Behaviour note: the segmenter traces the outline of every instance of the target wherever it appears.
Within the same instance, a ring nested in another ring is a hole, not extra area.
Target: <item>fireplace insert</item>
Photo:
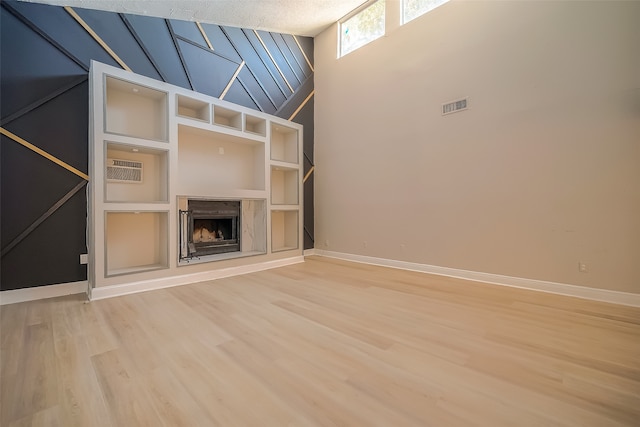
[[[188,199],[188,210],[179,210],[180,230],[180,261],[196,257],[240,251],[240,240],[239,235],[241,202],[232,200],[200,200]]]

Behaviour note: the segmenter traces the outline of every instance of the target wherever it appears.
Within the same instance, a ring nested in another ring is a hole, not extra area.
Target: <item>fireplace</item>
[[[239,235],[241,201],[188,199],[187,210],[179,210],[180,248],[180,261],[198,257],[240,251],[240,240]]]

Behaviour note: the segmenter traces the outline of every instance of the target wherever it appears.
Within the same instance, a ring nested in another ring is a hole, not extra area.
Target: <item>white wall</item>
[[[601,2],[453,1],[405,25],[388,31],[386,36],[340,59],[336,59],[337,31],[335,25],[315,38],[315,65],[316,247],[326,250],[613,290],[640,293],[640,2]],[[470,110],[441,117],[441,104],[465,96],[470,97]],[[578,272],[578,261],[588,264],[588,273]],[[398,4],[388,0],[388,8]]]

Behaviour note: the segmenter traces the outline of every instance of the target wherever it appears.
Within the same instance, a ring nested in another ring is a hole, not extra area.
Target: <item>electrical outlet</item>
[[[325,240],[324,244],[326,248],[327,247],[329,246],[329,240]]]
[[[363,248],[367,248],[368,246],[368,245],[367,241],[363,241]]]
[[[585,273],[588,272],[587,264],[582,262],[579,262],[578,265],[579,272]]]
[[[85,265],[88,264],[88,254],[80,254],[80,263],[81,265]]]

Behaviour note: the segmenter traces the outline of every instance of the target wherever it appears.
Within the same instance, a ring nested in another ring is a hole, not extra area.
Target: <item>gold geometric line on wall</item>
[[[299,42],[296,36],[294,34],[293,36],[294,40],[298,46],[304,57],[312,72],[314,72],[314,68],[307,56],[305,52]]]
[[[124,69],[128,71],[132,71],[118,56],[99,36],[99,35],[93,31],[89,25],[69,6],[65,6],[64,8],[84,29],[93,37],[95,41],[99,43],[112,58]]]
[[[296,92],[294,90],[287,80],[271,53],[262,39],[256,30],[252,30],[257,37],[261,44],[265,50],[281,76],[292,93]]]
[[[206,43],[211,50],[212,51],[214,51],[214,49],[208,37],[204,31],[204,30],[199,22],[196,22],[196,24]]]
[[[304,183],[309,179],[310,175],[314,172],[315,166],[312,166],[304,177],[303,179],[303,183]]]
[[[89,182],[89,176],[52,155],[32,144],[23,139],[9,131],[1,127],[0,128],[0,133],[29,149],[55,163],[71,172]]]
[[[289,118],[288,120],[293,120],[293,119],[306,104],[311,98],[314,94],[315,92],[315,88],[305,99],[300,105],[293,113]]]
[[[243,67],[245,65],[245,61],[243,60],[231,78],[229,82],[219,97],[220,100],[223,100],[235,80]]]

